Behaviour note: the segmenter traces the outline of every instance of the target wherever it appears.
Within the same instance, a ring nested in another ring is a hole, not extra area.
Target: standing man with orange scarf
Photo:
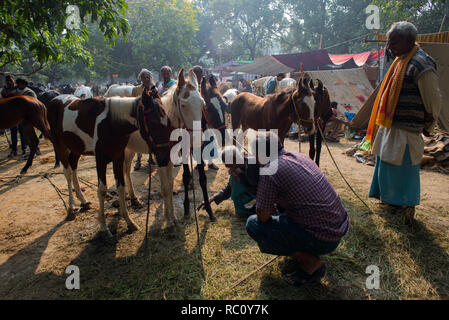
[[[378,95],[374,104],[367,134],[367,138],[371,143],[376,160],[376,166],[369,196],[381,200],[383,204],[391,206],[396,212],[404,214],[405,222],[409,224],[414,221],[415,207],[420,204],[420,164],[424,151],[424,145],[422,134],[428,135],[432,132],[437,121],[441,105],[441,98],[436,70],[436,64],[433,58],[423,51],[416,42],[417,30],[413,24],[406,22],[398,22],[393,25],[387,34],[388,38],[387,47],[396,58],[382,82]]]

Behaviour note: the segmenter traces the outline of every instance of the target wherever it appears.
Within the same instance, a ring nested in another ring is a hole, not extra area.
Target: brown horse
[[[315,88],[311,80],[311,86],[313,89],[315,101],[316,101],[315,112],[316,125],[321,127],[321,131],[324,133],[325,128],[326,124],[333,115],[329,90],[326,88],[320,80],[317,80],[318,84]],[[323,137],[318,129],[316,133],[309,135],[309,143],[310,147],[309,152],[309,157],[316,162],[319,167],[320,163],[320,157],[322,145],[322,141]]]
[[[50,132],[50,127],[47,118],[47,111],[45,105],[35,98],[28,96],[17,96],[9,98],[0,99],[0,129],[12,128],[22,123],[22,125],[26,135],[30,141],[30,153],[26,164],[21,171],[21,174],[24,174],[32,164],[39,142],[39,140],[34,130],[35,127],[42,132],[45,138],[52,140]]]
[[[280,141],[283,142],[287,133],[293,122],[297,122],[305,127],[306,133],[311,134],[315,132],[314,118],[315,102],[312,89],[308,80],[304,78],[298,82],[296,89],[288,89],[276,94],[270,95],[262,98],[249,93],[243,93],[236,97],[231,106],[232,125],[234,130],[242,127],[243,131],[250,129],[258,130],[261,129],[277,129]]]

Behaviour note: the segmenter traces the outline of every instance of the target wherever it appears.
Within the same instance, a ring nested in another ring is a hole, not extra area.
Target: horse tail
[[[44,103],[40,102],[41,104],[42,111],[43,115],[44,129],[47,129],[41,132],[44,134],[45,139],[52,141],[51,127],[49,122],[48,119],[47,112],[47,108]]]
[[[61,109],[58,102],[56,101],[49,101],[49,102],[45,104],[45,123],[46,127],[48,126],[50,134],[53,140],[56,136],[57,121],[60,117]]]
[[[232,126],[233,130],[240,128],[241,122],[241,112],[240,97],[236,97],[231,103],[230,106],[231,118],[232,122]]]

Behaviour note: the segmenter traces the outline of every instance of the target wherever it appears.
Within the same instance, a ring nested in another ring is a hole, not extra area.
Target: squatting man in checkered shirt
[[[325,274],[325,267],[320,257],[336,250],[343,236],[349,232],[349,217],[338,195],[326,177],[309,157],[305,155],[285,150],[279,142],[277,155],[267,157],[264,164],[258,156],[257,161],[261,168],[256,193],[256,214],[249,217],[246,224],[247,233],[257,242],[262,253],[291,257],[297,261],[298,267],[296,271],[284,275],[284,279],[288,284],[298,287],[310,282],[320,280]],[[255,141],[257,147],[265,144],[266,150],[270,150],[270,138],[279,141],[277,136],[271,133],[265,134],[259,133]],[[262,174],[263,168],[278,168],[266,176]]]

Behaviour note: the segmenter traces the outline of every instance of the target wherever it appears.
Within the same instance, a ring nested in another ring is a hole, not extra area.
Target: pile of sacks
[[[425,145],[423,158],[421,162],[421,168],[423,169],[435,171],[447,174],[449,174],[449,134],[441,130],[437,129],[435,134],[431,137],[427,137],[423,136]],[[369,142],[364,139],[361,143],[347,149],[342,153],[355,158],[358,162],[373,166],[375,165],[375,157],[371,154]]]
[[[436,171],[444,173],[449,174],[449,134],[440,130],[436,130],[436,133],[431,137],[424,137],[424,141],[425,145],[424,154],[423,158],[421,162],[421,168]]]

